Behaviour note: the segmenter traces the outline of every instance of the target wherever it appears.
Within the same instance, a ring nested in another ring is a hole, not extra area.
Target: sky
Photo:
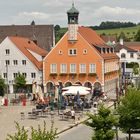
[[[98,25],[103,21],[118,21],[125,22],[130,21],[135,23],[139,23],[140,21],[140,0],[0,0],[0,25],[28,25],[34,20],[36,24],[50,24],[59,25],[62,27],[67,27],[67,16],[66,12],[71,8],[72,4],[73,1],[75,5],[75,6],[78,10],[80,12],[79,17],[79,24],[85,26],[93,26]]]

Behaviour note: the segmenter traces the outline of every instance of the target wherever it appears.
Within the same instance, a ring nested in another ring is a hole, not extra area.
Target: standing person
[[[71,117],[75,124],[75,113],[74,109],[71,109]]]
[[[37,97],[36,92],[37,86],[37,82],[34,80],[32,84],[32,89],[33,97],[32,101],[35,101]]]
[[[36,94],[37,92],[38,101],[44,102],[43,94],[42,91],[41,84],[39,84],[37,85]]]

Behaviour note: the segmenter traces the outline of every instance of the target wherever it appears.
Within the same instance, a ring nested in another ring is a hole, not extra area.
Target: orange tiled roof
[[[37,54],[42,56],[42,57],[46,56],[48,52],[45,50],[39,47],[32,41],[26,38],[20,37],[8,37],[16,46],[32,63],[40,70],[44,69],[43,68],[43,64],[42,61],[38,61],[28,50],[33,51],[34,53],[38,53]]]
[[[125,45],[129,48],[133,49],[137,51],[140,51],[140,42],[124,42]]]
[[[108,59],[119,59],[119,57],[114,53],[105,53],[100,55],[104,58],[103,59],[107,60]]]
[[[102,44],[102,45],[106,43],[99,37],[99,36],[95,31],[90,28],[84,27],[83,26],[78,28],[78,32],[84,37],[84,40],[85,38],[88,42],[89,43],[92,45],[95,45]]]
[[[97,46],[101,48],[109,48],[111,47],[106,45],[106,44],[96,32],[90,28],[84,27],[80,27],[79,26],[78,31],[87,42],[93,47]],[[99,53],[103,59],[113,59],[114,58],[119,59],[119,57],[114,53],[106,53],[108,54],[104,53],[106,54]]]

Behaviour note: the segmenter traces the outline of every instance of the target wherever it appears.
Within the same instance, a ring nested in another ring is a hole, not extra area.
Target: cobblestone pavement
[[[52,122],[54,122],[54,128],[56,128],[58,129],[57,133],[62,132],[68,129],[73,127],[75,124],[76,123],[77,124],[86,119],[86,115],[85,114],[87,110],[85,110],[83,114],[77,114],[76,117],[76,121],[75,123],[70,119],[63,120],[59,118],[61,117],[59,116],[58,115],[58,111],[56,110],[54,115],[53,116],[52,118],[50,114],[49,114],[45,117],[39,117],[36,119],[29,119],[28,116],[28,112],[31,112],[33,108],[35,108],[36,107],[32,105],[31,106],[29,102],[26,106],[18,105],[12,106],[14,105],[6,106],[0,106],[0,140],[5,140],[7,136],[7,134],[13,134],[16,132],[15,125],[15,121],[19,123],[20,125],[25,127],[28,130],[30,130],[31,125],[32,126],[37,129],[37,128],[39,124],[42,126],[43,126],[43,122],[45,121],[47,125],[47,130],[49,130],[51,126]],[[21,113],[22,111],[25,115],[25,117],[23,120],[21,117]],[[110,102],[106,104],[106,106],[110,106],[112,103],[111,104]]]

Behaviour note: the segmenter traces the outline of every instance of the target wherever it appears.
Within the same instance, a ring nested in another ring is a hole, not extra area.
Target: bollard
[[[25,106],[26,106],[26,99],[23,99],[22,101],[22,105]]]
[[[4,105],[7,106],[8,106],[8,99],[6,97],[4,100]]]

